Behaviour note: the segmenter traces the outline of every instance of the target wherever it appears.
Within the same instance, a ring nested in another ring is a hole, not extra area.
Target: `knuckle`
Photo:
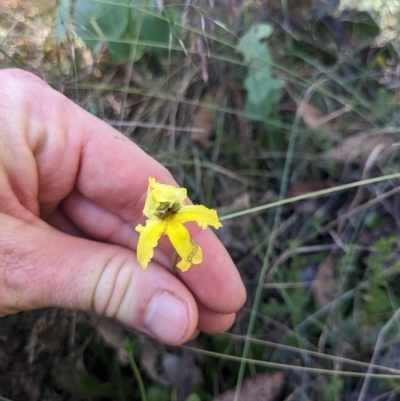
[[[93,308],[95,312],[108,317],[111,318],[117,317],[118,314],[125,297],[132,282],[133,273],[132,262],[129,256],[119,255],[114,255],[106,262],[96,285],[93,296]]]

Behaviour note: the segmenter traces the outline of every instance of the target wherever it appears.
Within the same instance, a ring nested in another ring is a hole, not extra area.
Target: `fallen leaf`
[[[282,391],[285,378],[284,372],[276,372],[274,373],[265,373],[254,376],[244,380],[240,392],[239,401],[275,401]],[[213,400],[214,401],[233,401],[234,399],[236,388],[232,388]]]
[[[164,369],[159,369],[160,360],[164,352],[164,349],[162,345],[152,340],[147,338],[142,338],[142,352],[140,360],[141,366],[153,382],[160,384],[164,386],[168,386],[172,384],[171,378],[167,375]]]
[[[244,152],[248,151],[248,147],[250,140],[251,135],[251,131],[247,119],[238,113],[235,117],[237,121],[237,130],[239,138],[240,148],[241,151]],[[236,110],[242,110],[244,102],[244,94],[240,92],[236,86],[235,82],[231,80],[228,83],[228,87],[230,92],[232,105]]]
[[[250,196],[249,192],[244,192],[244,193],[234,199],[233,206],[238,209],[242,209],[249,208],[250,206]]]
[[[169,386],[174,385],[181,393],[188,389],[189,393],[194,391],[195,386],[201,384],[203,379],[202,373],[196,364],[195,355],[187,350],[183,350],[179,356],[168,352],[162,344],[150,338],[144,337],[141,339],[142,351],[140,359],[140,365],[151,379],[153,381],[164,386]]]
[[[110,93],[106,95],[106,98],[112,108],[113,108],[114,114],[119,115],[121,111],[121,101],[117,101],[112,93]]]
[[[124,347],[125,339],[125,335],[124,331],[122,327],[116,324],[102,318],[93,315],[91,318],[92,323],[95,327],[97,331],[107,345],[117,351],[118,359],[119,363],[124,366],[129,365],[129,359]]]
[[[208,107],[198,106],[193,118],[190,135],[191,140],[192,140],[200,146],[204,148],[209,148],[214,144],[210,139],[214,129],[214,121],[213,110]]]
[[[362,132],[348,137],[336,146],[323,154],[323,157],[332,160],[343,163],[363,164],[372,152],[378,152],[375,160],[378,161],[387,160],[396,148],[394,146],[395,142],[390,136],[383,134],[371,134],[364,132]]]
[[[218,207],[217,212],[218,210],[218,214],[222,215],[223,214],[227,214],[236,211],[246,209],[250,207],[250,195],[247,191],[235,197],[236,198],[232,201],[228,202],[228,204],[224,206]]]
[[[317,129],[324,132],[325,136],[335,139],[339,138],[339,134],[336,130],[339,119],[341,115],[351,111],[351,107],[345,106],[337,110],[333,111],[328,114],[324,114],[321,110],[309,103],[300,103],[298,111],[299,114],[302,118],[305,124],[312,129]]]
[[[287,194],[289,198],[303,195],[322,190],[334,187],[335,183],[329,179],[325,181],[317,181],[297,182],[292,185],[291,186]],[[307,199],[293,203],[292,205],[288,205],[288,207],[293,208],[298,214],[313,215],[322,206],[325,201],[321,196],[317,197],[311,197]]]
[[[311,291],[316,302],[317,303],[323,306],[329,303],[334,299],[335,284],[334,272],[333,259],[331,255],[329,255],[326,260],[319,265],[317,273],[311,287]]]
[[[335,182],[328,180],[326,181],[313,181],[301,182],[297,182],[292,185],[291,186],[287,193],[288,197],[293,197],[298,196],[325,189],[335,186]]]
[[[321,122],[324,116],[321,110],[318,109],[308,102],[307,105],[299,112],[305,124],[311,128],[315,128],[321,125]]]

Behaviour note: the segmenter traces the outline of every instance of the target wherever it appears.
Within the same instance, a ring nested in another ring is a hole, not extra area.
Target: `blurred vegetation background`
[[[247,286],[248,300],[230,333],[213,336],[202,335],[183,347],[167,347],[138,333],[128,332],[95,316],[63,310],[40,310],[0,319],[0,400],[43,400],[256,401],[311,400],[387,401],[400,399],[400,322],[399,201],[398,168],[400,77],[399,51],[400,1],[366,0],[189,0],[179,3],[166,0],[2,0],[0,7],[0,68],[17,67],[32,71],[86,110],[111,124],[165,165],[188,191],[192,200],[217,209],[225,226],[216,233],[231,254]]]

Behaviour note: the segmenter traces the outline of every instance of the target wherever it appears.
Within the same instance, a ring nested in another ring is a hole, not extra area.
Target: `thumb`
[[[116,320],[125,326],[140,330],[168,344],[179,344],[191,338],[197,327],[198,313],[196,303],[191,293],[178,279],[156,263],[152,263],[146,271],[139,266],[134,252],[122,247],[70,236],[51,227],[40,218],[28,223],[6,214],[1,214],[2,228],[0,235],[0,317],[24,310],[53,306],[84,310],[90,310]]]

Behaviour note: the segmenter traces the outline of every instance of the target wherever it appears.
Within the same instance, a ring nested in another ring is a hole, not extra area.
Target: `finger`
[[[107,317],[118,320],[128,327],[140,330],[151,335],[168,344],[178,344],[190,339],[197,329],[198,315],[196,302],[186,287],[175,277],[156,263],[152,263],[150,270],[144,271],[138,264],[133,252],[121,247],[87,240],[67,235],[56,230],[37,218],[27,223],[8,215],[1,214],[2,229],[0,238],[0,316],[24,310],[52,306],[84,310],[92,310]]]
[[[198,305],[199,320],[198,321],[198,328],[202,331],[209,334],[214,334],[223,332],[228,330],[233,324],[235,320],[236,314],[234,313],[225,314],[217,313],[208,309],[202,305]]]
[[[48,217],[45,221],[53,227],[63,232],[64,233],[78,237],[84,238],[91,239],[87,234],[82,231],[74,224],[70,221],[61,208],[56,208]]]
[[[138,234],[132,225],[123,220],[119,215],[115,214],[90,200],[74,189],[62,202],[62,210],[71,222],[92,237],[102,241],[108,242],[135,249],[138,237]]]
[[[200,333],[200,330],[196,330],[188,341],[195,340],[193,339],[197,338]]]

